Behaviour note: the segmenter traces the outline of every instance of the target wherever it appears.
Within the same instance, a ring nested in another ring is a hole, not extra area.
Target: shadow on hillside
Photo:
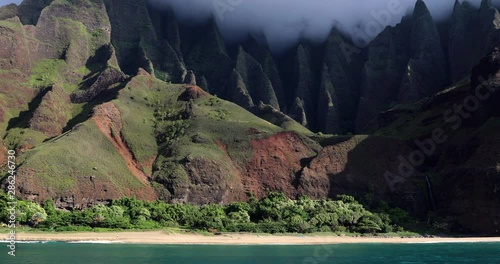
[[[393,183],[385,177],[386,172],[396,173],[400,164],[398,156],[408,157],[408,154],[411,150],[406,143],[397,139],[382,137],[370,136],[358,143],[355,148],[347,153],[347,162],[342,172],[337,174],[329,173],[328,178],[330,184],[329,197],[335,197],[340,194],[345,194],[353,196],[362,202],[372,210],[378,207],[380,201],[384,201],[391,207],[398,207],[407,211],[418,218],[425,221],[427,217],[428,212],[431,208],[431,202],[429,198],[427,185],[425,182],[425,174],[417,172],[405,179],[405,181],[394,185],[393,189],[390,187]]]
[[[52,87],[47,87],[40,92],[28,105],[28,110],[20,112],[19,116],[11,119],[9,120],[7,130],[9,130],[15,128],[28,128],[29,124],[29,122],[32,118],[36,109],[38,108],[42,101],[42,99],[48,92],[52,90]]]
[[[97,97],[93,100],[89,102],[84,104],[80,113],[70,120],[68,122],[66,126],[63,130],[63,134],[64,133],[70,130],[77,125],[87,120],[91,116],[93,108],[98,105],[111,101],[117,98],[118,93],[121,89],[125,88],[129,81],[126,81],[111,89],[107,90],[103,92]]]

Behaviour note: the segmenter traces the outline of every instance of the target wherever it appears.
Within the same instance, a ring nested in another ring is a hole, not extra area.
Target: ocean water
[[[22,264],[100,264],[138,264],[145,263],[190,264],[199,263],[208,264],[282,264],[311,264],[330,263],[334,264],[353,263],[406,263],[481,263],[500,263],[500,243],[446,243],[404,244],[353,244],[294,246],[281,245],[277,246],[253,246],[153,245],[108,244],[64,243],[42,243],[17,244],[16,257],[7,256],[6,244],[0,244],[4,248],[0,254],[0,264],[18,263]]]

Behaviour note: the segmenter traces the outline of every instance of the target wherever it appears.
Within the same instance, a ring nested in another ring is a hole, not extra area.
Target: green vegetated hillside
[[[423,2],[418,0],[415,12],[395,27],[388,27],[367,47],[346,58],[342,47],[351,42],[335,29],[324,44],[300,43],[281,57],[274,57],[265,44],[251,37],[234,50],[227,48],[214,20],[199,26],[185,25],[177,21],[173,10],[159,10],[144,0],[61,0],[45,1],[25,0],[20,6],[0,7],[0,54],[0,158],[3,177],[7,175],[7,149],[15,150],[17,158],[16,190],[25,211],[37,216],[22,223],[35,224],[43,212],[35,203],[45,203],[44,209],[55,224],[65,219],[76,225],[115,227],[159,225],[200,226],[177,219],[165,219],[166,212],[198,210],[196,206],[210,204],[203,214],[184,218],[205,217],[222,220],[214,227],[222,230],[261,231],[357,231],[363,224],[365,232],[389,231],[403,214],[400,208],[409,212],[417,223],[429,224],[438,230],[498,234],[498,152],[496,136],[499,108],[494,104],[499,80],[498,51],[488,54],[498,42],[498,11],[486,0],[478,11],[457,2],[450,31],[450,51],[461,52],[459,36],[483,38],[484,46],[462,60],[442,53],[443,32],[439,31]],[[474,95],[480,79],[492,96],[480,102],[479,108],[464,114],[455,107]],[[267,204],[268,194],[275,191],[293,200],[307,196],[314,200],[291,201],[284,199]],[[350,195],[362,203],[331,201],[339,195]],[[115,223],[99,222],[101,214],[122,219]],[[421,151],[425,157],[421,163],[414,165],[415,151]],[[282,207],[301,216],[276,214]],[[233,202],[250,202],[236,211]],[[149,212],[134,212],[137,203]],[[478,22],[481,26],[480,34],[471,30]],[[447,139],[433,145],[427,139]],[[343,211],[354,218],[341,220]],[[52,207],[73,211],[66,214]],[[436,58],[431,65],[426,54]],[[368,135],[350,135],[364,130]],[[273,212],[266,211],[265,206],[274,207]]]

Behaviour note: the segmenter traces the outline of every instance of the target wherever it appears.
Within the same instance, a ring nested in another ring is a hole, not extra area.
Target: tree
[[[16,220],[21,223],[25,224],[29,224],[34,226],[38,226],[38,224],[42,222],[47,218],[47,214],[43,208],[38,204],[32,202],[24,201],[19,201],[18,203],[18,207],[17,216]]]
[[[375,220],[374,216],[367,215],[362,217],[356,227],[355,230],[360,232],[363,233],[368,233],[372,234],[382,230],[380,226],[376,223],[376,218]]]
[[[224,223],[227,217],[224,211],[222,206],[213,204],[203,206],[200,210],[200,217],[196,223],[196,227],[200,228],[204,228],[208,229],[208,228],[220,230],[224,230]]]

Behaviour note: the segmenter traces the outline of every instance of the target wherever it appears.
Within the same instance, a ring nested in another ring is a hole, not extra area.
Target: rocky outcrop
[[[184,84],[195,85],[197,85],[196,78],[195,74],[194,73],[192,70],[189,70],[186,75],[184,80]]]
[[[198,84],[200,88],[201,88],[205,91],[210,92],[208,88],[208,83],[207,79],[203,76],[202,75],[199,79],[199,84]]]
[[[491,0],[482,0],[481,6],[479,10],[479,29],[481,33],[479,39],[482,39],[482,52],[479,58],[483,57],[492,51],[496,47],[498,47],[498,43],[500,43],[500,13],[493,5]]]
[[[486,99],[481,101],[477,110],[472,113],[474,121],[482,123],[486,121],[493,116],[500,117],[500,106],[497,101],[500,100],[500,45],[488,56],[484,57],[476,67],[474,67],[471,73],[471,80],[470,93],[474,96],[485,94],[489,96]]]
[[[3,35],[0,38],[0,45],[3,47],[0,51],[0,68],[4,70],[12,70],[16,69],[29,74],[35,56],[30,49],[33,47],[33,43],[30,39],[30,32],[25,31],[18,17],[5,19],[0,27],[0,33]]]
[[[308,134],[313,134],[302,126],[296,121],[287,115],[269,105],[263,104],[261,101],[261,103],[251,108],[250,111],[255,115],[271,123],[288,131],[295,131],[299,133]]]
[[[308,127],[308,122],[306,109],[304,101],[298,97],[296,97],[289,111],[289,115],[300,124],[305,127]]]
[[[54,0],[25,0],[23,1],[22,1],[18,8],[17,14],[20,18],[23,24],[28,25],[36,25],[43,9],[51,4]]]
[[[271,82],[267,76],[264,72],[262,67],[254,58],[244,51],[242,47],[239,47],[237,52],[235,70],[237,71],[246,87],[247,90],[253,101],[254,102],[262,102],[270,105],[279,110],[279,104]],[[235,91],[235,93],[239,93],[239,91]]]
[[[495,46],[500,42],[500,16],[497,10],[492,6],[491,1],[483,0],[479,10],[473,7],[466,1],[462,3],[456,1],[452,18],[449,36],[449,56],[450,77],[452,83],[458,82],[467,76],[472,68],[478,63],[480,59],[492,51]],[[477,40],[482,40],[479,44]]]
[[[319,95],[318,110],[317,110],[319,130],[328,133],[332,134],[341,133],[341,121],[338,110],[339,106],[336,90],[331,81],[328,66],[324,65],[322,71],[320,91]]]
[[[181,51],[181,42],[178,22],[175,14],[171,8],[159,9],[148,2],[147,6],[151,21],[154,27],[157,39],[162,40],[166,40],[177,55],[180,61],[183,61],[183,55]]]
[[[98,49],[105,45],[109,44],[111,36],[111,27],[106,13],[106,9],[102,1],[93,1],[77,0],[72,2],[58,1],[54,1],[49,5],[43,9],[34,29],[34,37],[38,40],[33,48],[38,59],[63,59],[71,69],[76,70],[86,65],[87,61],[95,52]]]
[[[113,30],[111,41],[116,50],[117,59],[120,67],[124,73],[131,75],[136,74],[138,68],[142,68],[153,74],[153,69],[160,70],[167,67],[167,65],[162,65],[164,58],[176,59],[176,54],[167,44],[159,42],[156,36],[149,14],[145,0],[105,0],[105,10],[109,19],[110,26]],[[174,60],[168,62],[168,65],[173,74],[177,62]],[[168,76],[158,76],[163,80],[168,79]],[[126,17],[132,17],[135,19],[122,19]],[[160,50],[161,46],[165,50]]]
[[[254,58],[262,67],[263,71],[268,78],[271,82],[273,89],[278,101],[279,105],[282,110],[286,109],[287,105],[284,88],[279,74],[278,68],[272,55],[269,50],[269,48],[259,43],[252,35],[243,45],[244,50]]]
[[[199,87],[195,85],[188,85],[185,87],[185,91],[178,97],[178,101],[185,101],[187,102],[209,95]]]
[[[189,36],[190,40],[186,40],[186,46],[189,47],[184,54],[185,61],[187,66],[195,71],[197,74],[206,78],[208,85],[208,89],[213,94],[223,97],[225,94],[224,88],[233,68],[233,62],[227,52],[224,41],[218,29],[215,19],[211,19],[208,24],[207,24],[198,31],[196,35],[190,34]],[[217,68],[213,66],[217,64]]]
[[[431,96],[445,87],[448,80],[446,66],[446,60],[437,27],[430,13],[425,4],[422,0],[418,0],[415,6],[411,22],[412,26],[411,30],[410,49],[410,59],[407,65],[406,73],[404,73],[399,94],[399,102],[405,102],[414,101],[426,97]]]
[[[451,24],[449,36],[449,54],[450,78],[452,82],[456,82],[463,78],[470,73],[470,70],[475,63],[477,63],[478,49],[479,46],[475,42],[479,37],[480,30],[478,30],[479,25],[478,18],[478,11],[465,0],[462,4],[457,0],[455,4]]]
[[[303,161],[311,158],[311,154],[318,150],[318,146],[308,146],[297,134],[290,132],[282,132],[266,138],[252,140],[251,145],[254,154],[247,164],[244,182],[244,186],[252,191],[258,197],[263,197],[270,191],[279,191],[284,192],[287,196],[292,197],[297,196],[297,188],[296,190],[297,179],[296,175],[301,169]]]
[[[367,49],[367,60],[363,69],[363,76],[361,86],[361,93],[356,120],[356,132],[363,132],[365,126],[382,111],[387,109],[392,104],[398,102],[398,95],[401,85],[401,81],[407,70],[407,64],[409,60],[409,54],[411,27],[410,21],[405,18],[402,22],[394,27],[388,27],[374,39]]]
[[[161,54],[161,60],[158,61],[156,67],[166,73],[165,80],[175,82],[182,82],[186,73],[186,69],[183,56],[181,49],[181,41],[178,23],[175,15],[172,9],[168,8],[165,10],[154,7],[149,1],[147,4],[149,14],[156,33],[156,37],[159,42],[158,52]]]
[[[288,76],[287,84],[291,86],[292,91],[287,91],[292,94],[294,99],[289,106],[288,111],[291,117],[304,126],[310,127],[314,127],[315,123],[314,109],[317,90],[315,86],[315,77],[313,73],[313,66],[311,49],[308,45],[300,44],[294,51],[289,59],[289,66],[286,67],[282,73],[283,76]]]
[[[359,89],[360,85],[362,66],[362,54],[361,50],[350,43],[347,39],[343,37],[337,29],[332,29],[325,45],[325,49],[323,63],[327,68],[331,83],[335,90],[335,95],[330,95],[337,98],[338,105],[337,110],[340,122],[337,124],[326,123],[320,124],[323,128],[338,126],[336,133],[346,133],[354,130],[354,124],[353,120],[355,119],[360,93]]]
[[[121,82],[123,82],[126,78],[125,74],[119,70],[112,67],[107,68],[107,69],[100,73],[96,80],[88,89],[81,91],[74,92],[70,96],[72,103],[80,103],[89,102],[112,85]]]
[[[227,88],[226,87],[227,93],[227,98],[233,102],[247,109],[249,109],[255,105],[247,89],[244,81],[239,73],[236,69],[234,69],[229,80]]]

